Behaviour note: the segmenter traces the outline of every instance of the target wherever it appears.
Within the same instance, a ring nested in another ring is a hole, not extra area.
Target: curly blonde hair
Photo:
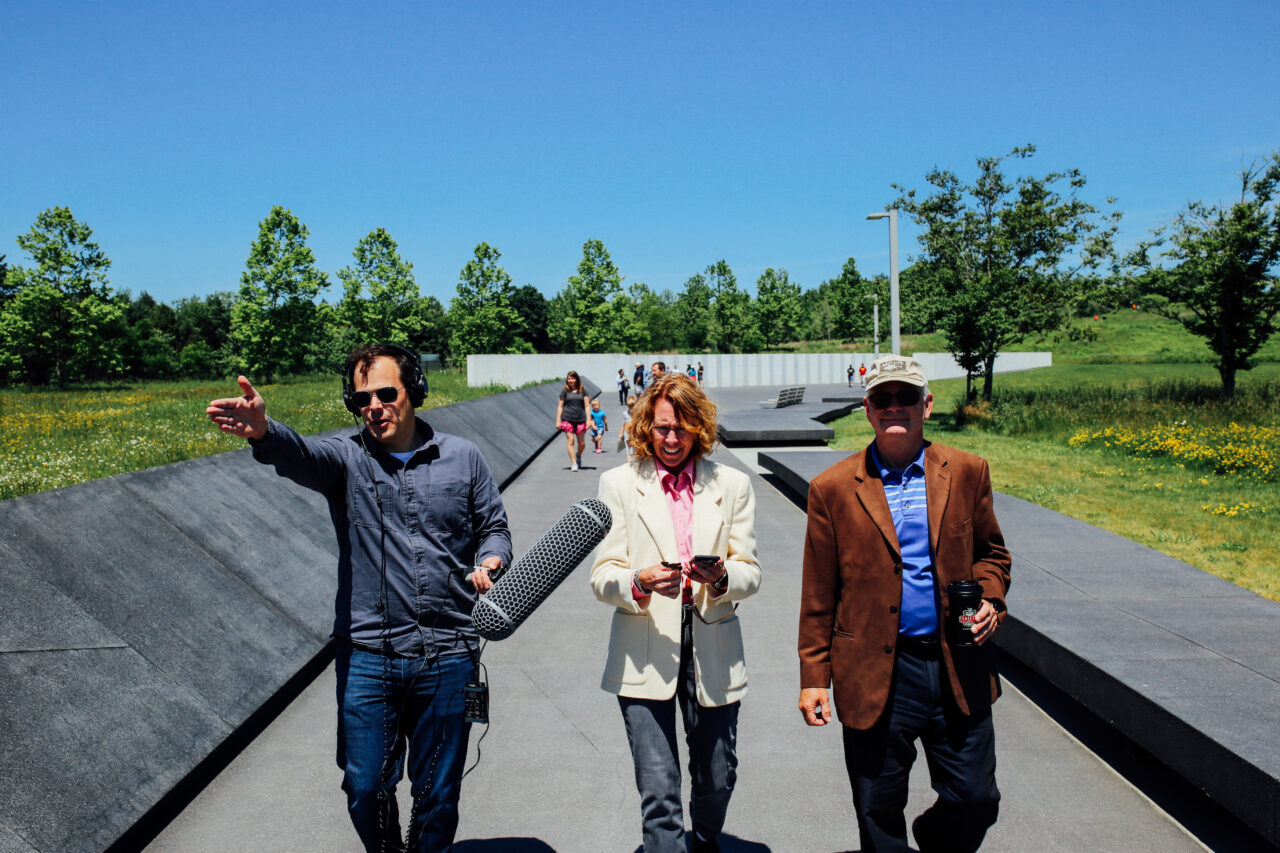
[[[696,436],[696,441],[690,452],[690,459],[699,459],[711,453],[718,439],[716,406],[694,380],[682,373],[666,373],[654,380],[634,406],[628,426],[627,442],[634,453],[637,463],[653,457],[653,427],[656,405],[663,398],[670,402],[681,425]]]

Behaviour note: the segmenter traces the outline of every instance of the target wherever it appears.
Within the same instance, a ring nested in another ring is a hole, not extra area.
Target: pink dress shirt
[[[674,472],[655,462],[660,482],[674,527],[679,561],[684,565],[692,561],[693,482],[696,471],[696,460],[690,458],[678,472]],[[683,578],[683,602],[692,603],[692,584],[687,572]],[[650,594],[641,589],[633,579],[632,594],[635,599],[647,598]]]

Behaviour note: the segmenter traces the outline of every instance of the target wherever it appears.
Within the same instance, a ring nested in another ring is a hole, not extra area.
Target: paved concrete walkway
[[[488,646],[484,654],[492,695],[490,732],[477,746],[482,727],[473,731],[471,755],[480,762],[464,783],[459,853],[633,851],[640,845],[639,807],[626,740],[615,698],[598,689],[607,640],[609,609],[592,596],[583,566],[510,638]],[[726,851],[813,853],[855,850],[859,846],[837,728],[808,729],[796,711],[797,673],[795,642],[803,513],[733,453],[722,449],[713,458],[750,471],[758,499],[757,523],[764,580],[761,592],[741,606],[752,689],[742,708],[739,737],[740,773],[722,845]],[[333,672],[331,667],[213,782],[147,849],[154,851],[358,851],[334,762]],[[1015,691],[1010,688],[995,707],[1002,811],[983,849],[997,853],[1038,850],[1195,851],[1205,848]],[[550,444],[504,493],[518,554],[523,552],[576,499],[595,494],[599,472],[623,462],[616,453],[587,456],[587,468],[571,473],[562,441]],[[912,816],[931,801],[922,761],[912,776]]]

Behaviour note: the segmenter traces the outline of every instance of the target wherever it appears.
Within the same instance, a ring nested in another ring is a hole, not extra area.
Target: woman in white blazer
[[[747,474],[706,460],[716,441],[716,409],[695,381],[680,373],[660,376],[634,407],[628,439],[636,460],[602,475],[599,496],[610,508],[614,524],[597,551],[590,582],[598,599],[615,607],[602,689],[617,695],[632,751],[641,803],[645,853],[685,850],[675,718],[678,706],[683,720],[691,767],[690,815],[694,834],[691,851],[715,851],[736,777],[736,730],[739,702],[747,691],[747,677],[737,605],[758,590],[760,577],[754,528],[755,498]]]

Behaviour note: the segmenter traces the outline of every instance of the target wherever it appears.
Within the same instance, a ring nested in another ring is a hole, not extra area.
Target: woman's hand
[[[665,597],[674,598],[680,595],[682,574],[680,568],[671,568],[660,563],[648,567],[639,571],[636,576],[636,581],[640,589],[648,593],[656,593]]]
[[[722,558],[713,563],[693,561],[688,564],[690,578],[694,581],[706,584],[715,584],[721,580],[726,571],[723,559]]]

